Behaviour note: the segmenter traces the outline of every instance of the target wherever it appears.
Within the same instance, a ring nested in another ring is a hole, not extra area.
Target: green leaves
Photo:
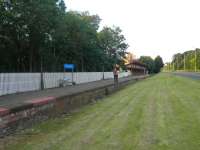
[[[149,56],[141,56],[139,59],[139,61],[146,65],[147,68],[149,73],[154,73],[154,60]]]
[[[164,64],[163,65],[163,61],[161,57],[159,56],[157,56],[154,60],[149,56],[141,56],[139,59],[139,61],[145,64],[150,74],[151,73],[159,73]]]
[[[118,27],[111,28],[105,27],[102,31],[98,32],[99,26],[101,20],[98,15],[90,15],[89,12],[80,12],[72,11],[66,12],[66,8],[64,0],[16,0],[12,1],[0,1],[0,49],[1,53],[0,60],[0,71],[5,72],[17,72],[15,71],[24,72],[39,72],[42,64],[43,71],[63,71],[62,67],[64,63],[75,63],[77,71],[102,71],[102,65],[106,64],[105,71],[111,71],[113,63],[120,62],[120,58],[123,57],[128,46],[125,42],[125,37],[121,34],[122,30]]]
[[[162,58],[159,56],[157,56],[154,61],[154,71],[155,73],[159,73],[161,69],[164,65]]]
[[[128,43],[127,45],[126,40],[123,34],[122,35],[122,31],[119,27],[115,27],[111,28],[109,27],[105,27],[99,32],[98,36],[100,47],[104,50],[104,54],[107,55],[108,59],[107,62],[111,68],[113,64],[118,63],[118,64],[122,63],[123,60],[121,59],[125,56],[125,52],[128,47]]]
[[[166,64],[168,65],[165,66],[166,70],[180,70],[193,71],[197,70],[196,71],[200,69],[200,49],[196,48],[198,49],[186,51],[183,53],[178,53],[173,56],[172,62]]]

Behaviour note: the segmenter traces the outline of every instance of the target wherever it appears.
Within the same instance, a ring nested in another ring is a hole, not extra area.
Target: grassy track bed
[[[22,134],[7,138],[0,141],[1,147],[3,149],[18,150],[130,150],[163,150],[167,149],[172,150],[198,150],[200,146],[200,82],[198,81],[163,73],[144,80],[132,85],[127,86],[126,88],[94,104],[86,106],[75,112],[69,115],[42,123],[26,131]]]

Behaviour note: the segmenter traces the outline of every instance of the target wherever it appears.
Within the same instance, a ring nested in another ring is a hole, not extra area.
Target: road
[[[200,80],[200,73],[190,72],[173,72],[173,74],[185,77],[192,78],[190,79]]]
[[[10,137],[0,140],[0,146],[4,146],[3,149],[7,150],[198,150],[200,147],[200,96],[199,92],[200,86],[199,81],[188,78],[163,73],[130,85],[119,91],[94,104],[85,106],[73,113],[53,120],[49,120],[30,129],[18,135]]]

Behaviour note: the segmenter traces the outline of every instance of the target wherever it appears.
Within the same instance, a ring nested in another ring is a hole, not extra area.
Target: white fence
[[[40,90],[41,84],[41,74],[39,73],[0,73],[0,96],[3,95],[21,92],[31,91]],[[113,73],[111,72],[103,72],[105,73],[99,72],[78,72],[73,74],[73,78],[75,83],[77,84],[84,83],[101,80],[104,78],[105,79],[113,78]],[[67,78],[71,81],[72,76],[71,73],[45,73],[43,74],[44,88],[52,88],[59,87],[59,80],[64,80],[62,79]],[[128,72],[124,72],[119,74],[119,77],[125,77],[130,75],[130,73]]]

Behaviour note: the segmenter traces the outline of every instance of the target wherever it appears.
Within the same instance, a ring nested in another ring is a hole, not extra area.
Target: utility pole
[[[171,62],[171,71],[173,71],[173,62]]]
[[[40,82],[40,86],[41,90],[44,90],[44,85],[43,72],[43,57],[41,55],[41,59],[40,62],[41,60],[40,65],[40,80],[41,78]]]
[[[186,71],[186,61],[185,52],[184,55],[184,71]]]
[[[167,63],[167,70],[170,71],[170,63]]]
[[[172,62],[170,62],[170,70],[172,73]]]
[[[104,63],[102,68],[103,76],[103,81],[105,77],[104,76]]]
[[[197,57],[196,48],[195,51],[195,73],[197,70]]]
[[[177,56],[177,61],[176,70],[179,70],[179,56]]]

